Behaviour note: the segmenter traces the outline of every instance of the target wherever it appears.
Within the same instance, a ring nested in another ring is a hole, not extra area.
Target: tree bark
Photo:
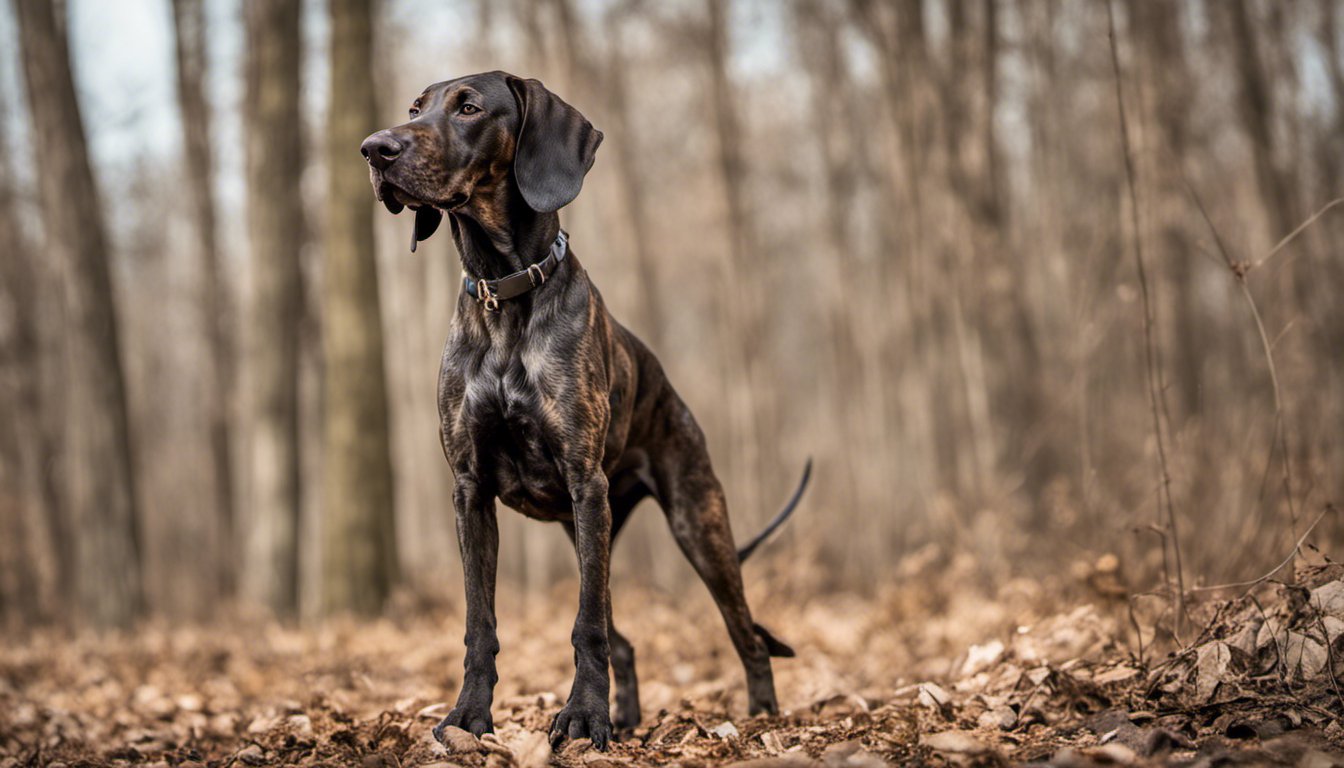
[[[612,126],[607,141],[613,145],[618,175],[631,233],[639,304],[635,327],[655,351],[663,350],[666,316],[658,286],[657,270],[650,229],[647,194],[635,141],[635,132],[632,109],[629,103],[630,90],[625,71],[628,65],[623,34],[623,21],[619,11],[608,12],[606,20],[607,67],[605,87]]]
[[[725,285],[720,287],[721,303],[732,333],[726,335],[724,357],[729,369],[739,367],[741,380],[730,383],[728,398],[734,441],[735,474],[748,482],[738,495],[747,508],[758,509],[761,489],[766,486],[761,450],[764,445],[774,445],[767,425],[769,410],[764,400],[769,394],[762,384],[762,354],[765,344],[760,292],[765,273],[759,258],[753,213],[749,209],[743,127],[739,111],[741,101],[729,75],[729,0],[706,0],[708,19],[706,49],[710,79],[710,92],[718,150],[717,164],[725,198],[725,223],[730,244]]]
[[[64,434],[66,456],[62,504],[67,513],[73,538],[75,597],[80,613],[99,626],[126,626],[139,614],[142,604],[137,510],[128,409],[105,228],[71,73],[68,44],[54,5],[46,0],[14,0],[32,125],[32,156],[36,163],[48,253],[64,267],[64,308],[67,329]]]
[[[214,502],[222,552],[233,551],[235,511],[231,420],[235,363],[233,342],[229,329],[231,316],[227,284],[222,280],[216,221],[211,133],[211,111],[206,92],[207,56],[203,0],[172,0],[176,46],[177,90],[183,135],[187,187],[201,272],[200,294],[206,339],[205,365],[209,370],[205,403],[214,476]],[[219,557],[218,587],[221,594],[231,594],[234,584],[233,557]]]
[[[0,422],[9,426],[0,431],[0,533],[5,538],[0,550],[0,618],[26,625],[48,618],[48,610],[56,604],[57,558],[49,539],[42,538],[43,521],[55,521],[60,511],[55,485],[45,481],[50,475],[47,467],[54,457],[41,416],[50,399],[42,387],[41,280],[31,244],[20,226],[8,151],[0,151],[0,243],[5,243],[6,257],[0,260]],[[0,93],[0,148],[8,149],[8,93]]]
[[[327,132],[328,203],[323,334],[326,371],[324,418],[322,600],[325,613],[344,611],[372,614],[382,609],[396,578],[393,490],[383,338],[375,249],[373,200],[367,182],[367,172],[356,153],[362,139],[376,129],[377,117],[373,78],[372,23],[369,0],[331,0],[331,92]]]
[[[1171,267],[1173,291],[1172,314],[1175,324],[1175,383],[1182,413],[1188,417],[1197,416],[1201,410],[1202,376],[1204,349],[1198,338],[1198,318],[1193,269],[1197,252],[1185,224],[1185,191],[1180,170],[1188,152],[1190,132],[1190,107],[1193,94],[1192,81],[1181,32],[1180,7],[1172,0],[1138,0],[1130,3],[1132,33],[1143,54],[1138,60],[1147,76],[1148,83],[1144,91],[1152,103],[1140,113],[1157,124],[1152,132],[1156,146],[1152,175],[1157,181],[1158,204],[1152,207],[1159,235],[1160,254]]]
[[[841,26],[832,9],[815,0],[795,0],[792,9],[801,62],[808,77],[811,129],[819,145],[825,193],[823,211],[826,246],[823,251],[828,333],[825,345],[830,358],[823,371],[823,383],[829,393],[827,410],[832,433],[843,441],[866,445],[866,423],[872,417],[864,415],[861,395],[870,361],[862,352],[853,322],[856,312],[866,314],[867,308],[859,304],[865,294],[853,292],[851,281],[863,272],[857,257],[853,223],[858,172],[854,155],[858,145],[850,131],[859,118],[853,111],[852,87],[845,61]],[[837,469],[839,476],[835,493],[841,509],[860,508],[860,462],[842,461]],[[825,446],[827,452],[844,455],[844,444]]]
[[[1239,79],[1239,110],[1244,129],[1250,142],[1257,184],[1262,203],[1269,218],[1271,241],[1286,236],[1298,224],[1293,190],[1275,159],[1272,126],[1275,105],[1250,10],[1245,0],[1229,0],[1223,5],[1230,19]]]
[[[300,261],[304,230],[300,183],[303,164],[300,119],[301,4],[282,0],[247,0],[244,9],[247,42],[245,118],[247,141],[248,224],[252,259],[252,291],[247,354],[251,418],[249,494],[247,508],[249,520],[240,588],[243,598],[283,615],[294,615],[298,600],[298,527],[301,495],[298,423],[298,340],[303,309]]]

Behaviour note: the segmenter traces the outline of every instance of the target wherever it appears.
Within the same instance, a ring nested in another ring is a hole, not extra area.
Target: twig
[[[1297,322],[1297,318],[1293,318],[1285,322],[1284,326],[1271,342],[1271,348],[1277,348],[1278,343],[1282,340],[1295,325]]]
[[[1263,257],[1253,264],[1251,268],[1258,268],[1279,252],[1318,220],[1322,216],[1335,207],[1344,203],[1344,198],[1337,198],[1330,201],[1281,240]]]
[[[1193,648],[1199,646],[1204,640],[1210,636],[1223,616],[1235,603],[1235,601],[1222,601],[1216,605],[1213,616],[1208,620],[1198,636],[1192,641],[1190,647]]]
[[[1237,283],[1252,315],[1261,342],[1272,384],[1274,403],[1274,434],[1264,473],[1267,478],[1276,446],[1282,454],[1283,485],[1294,533],[1296,532],[1297,515],[1293,497],[1291,478],[1291,461],[1287,443],[1283,412],[1281,391],[1277,369],[1273,355],[1273,345],[1269,339],[1258,307],[1250,291],[1246,276],[1252,267],[1243,262],[1236,261],[1226,247],[1200,196],[1188,179],[1185,179],[1187,189],[1211,232],[1228,269]],[[1344,201],[1343,197],[1329,204],[1297,228],[1258,263],[1262,263],[1308,227],[1337,202]],[[1262,499],[1264,482],[1262,479]]]
[[[1147,669],[1146,652],[1142,631],[1135,609],[1136,600],[1143,595],[1136,594],[1132,594],[1127,597],[1128,617],[1131,625],[1136,634],[1138,649],[1137,665],[1143,669]],[[1156,640],[1156,626],[1154,630],[1155,635],[1154,640]]]
[[[1173,600],[1175,626],[1174,633],[1178,640],[1185,612],[1185,593],[1180,544],[1170,487],[1171,483],[1159,407],[1159,383],[1156,379],[1156,344],[1154,337],[1155,311],[1150,297],[1143,251],[1135,173],[1127,122],[1127,116],[1122,87],[1113,7],[1111,1],[1107,0],[1107,14],[1110,50],[1121,135],[1122,148],[1130,206],[1130,216],[1134,239],[1134,253],[1143,304],[1145,345],[1146,375],[1150,405],[1157,447],[1161,484],[1159,491],[1159,516],[1162,511],[1164,497],[1176,575],[1177,587]]]
[[[1142,634],[1142,629],[1138,621],[1135,613],[1133,596],[1127,601],[1129,621],[1136,634],[1136,638],[1138,646],[1138,654],[1137,661],[1140,668],[1146,667],[1145,650]]]
[[[1245,587],[1253,588],[1267,582],[1278,572],[1291,563],[1299,553],[1307,538],[1327,513],[1332,511],[1333,507],[1327,506],[1300,537],[1288,556],[1279,565],[1256,579],[1247,581],[1192,588],[1190,592],[1206,592]]]
[[[1335,661],[1332,641],[1320,611],[1313,608],[1316,614],[1316,619],[1321,631],[1327,654],[1327,671],[1335,696],[1341,707],[1341,711],[1344,711],[1344,694],[1341,694],[1338,679],[1335,673]]]
[[[1275,666],[1274,670],[1285,693],[1292,696],[1292,689],[1288,679],[1287,637],[1290,630],[1286,622],[1283,628],[1284,638],[1282,642],[1262,604],[1254,595],[1249,595],[1250,602],[1256,607],[1264,626],[1269,627],[1270,635],[1275,651]]]

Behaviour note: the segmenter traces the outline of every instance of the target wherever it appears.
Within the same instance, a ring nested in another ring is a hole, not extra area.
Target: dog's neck
[[[508,178],[503,183],[484,188],[478,186],[467,205],[450,213],[453,235],[463,268],[474,278],[492,280],[523,270],[545,258],[560,229],[558,213],[552,212],[541,213],[533,210],[524,202],[512,179]]]

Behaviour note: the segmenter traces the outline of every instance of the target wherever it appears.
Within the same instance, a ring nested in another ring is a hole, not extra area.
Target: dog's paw
[[[553,748],[558,746],[566,737],[570,739],[589,738],[596,749],[603,751],[608,749],[612,733],[612,725],[606,700],[591,700],[586,699],[572,699],[555,717],[550,732],[550,739]]]
[[[749,703],[749,715],[753,716],[762,715],[774,716],[778,715],[779,709],[773,693],[767,697],[756,698],[752,697]]]
[[[613,723],[617,731],[631,731],[639,725],[640,718],[640,714],[637,706],[633,707],[625,706],[618,702]]]
[[[491,714],[488,708],[481,708],[469,705],[458,705],[433,729],[433,734],[436,740],[446,745],[445,738],[445,729],[454,726],[470,733],[474,736],[479,737],[485,733],[494,732]]]

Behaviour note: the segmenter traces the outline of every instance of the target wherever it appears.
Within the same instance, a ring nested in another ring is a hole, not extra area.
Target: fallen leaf
[[[467,753],[485,750],[479,739],[469,732],[455,726],[447,726],[441,731],[442,742],[449,752],[458,753]]]
[[[950,730],[931,734],[922,735],[920,739],[921,743],[933,750],[939,752],[958,754],[975,755],[982,754],[988,751],[987,746],[967,732],[958,730]]]
[[[1344,581],[1334,580],[1320,586],[1310,592],[1309,603],[1319,614],[1344,621]]]
[[[517,762],[519,768],[544,768],[549,765],[551,759],[552,751],[547,734],[539,731],[525,731],[509,743]]]
[[[710,733],[722,739],[737,738],[740,736],[740,732],[732,722],[728,721],[724,721],[710,730]]]
[[[1203,703],[1212,700],[1219,687],[1228,677],[1232,656],[1229,647],[1221,641],[1214,641],[1198,647],[1195,669],[1195,695],[1198,702]]]

